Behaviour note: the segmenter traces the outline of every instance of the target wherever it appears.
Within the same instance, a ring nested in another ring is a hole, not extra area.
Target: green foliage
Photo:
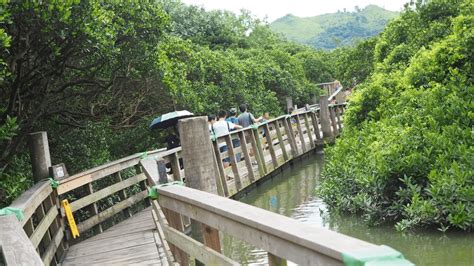
[[[292,96],[296,104],[307,103],[310,96],[320,94],[314,83],[331,81],[333,77],[327,54],[322,54],[307,47],[285,41],[264,23],[245,12],[238,15],[220,11],[207,11],[173,0],[149,1],[18,1],[2,2],[0,14],[0,52],[2,56],[0,63],[0,139],[1,149],[0,159],[2,204],[6,204],[30,184],[31,176],[27,153],[26,140],[29,132],[47,130],[53,164],[64,162],[70,175],[131,154],[164,146],[163,140],[167,132],[149,132],[148,125],[155,116],[177,109],[186,109],[197,114],[208,114],[247,103],[255,116],[269,110],[274,117],[282,113],[286,96]],[[12,184],[17,180],[18,186]]]
[[[473,78],[474,20],[474,6],[470,0],[453,2],[439,0],[418,4],[415,10],[407,8],[400,18],[389,25],[377,42],[375,50],[375,70],[366,82],[358,86],[346,116],[343,136],[328,152],[329,162],[324,171],[324,178],[319,192],[328,204],[340,210],[361,214],[369,223],[397,222],[396,230],[405,230],[411,228],[437,226],[442,232],[452,228],[471,231],[474,224],[474,170],[473,166],[474,136],[472,129],[474,118],[472,96],[474,92]]]
[[[374,5],[370,5],[362,9],[356,8],[355,12],[338,11],[337,13],[320,15],[315,17],[301,18],[291,15],[280,18],[270,24],[271,28],[275,31],[284,35],[289,39],[296,42],[309,45],[315,48],[326,49],[332,49],[343,46],[349,46],[362,39],[365,39],[379,34],[390,20],[398,16],[399,12],[391,12]]]
[[[375,37],[358,42],[354,47],[344,47],[333,50],[330,54],[333,64],[333,72],[335,77],[342,83],[344,87],[353,87],[363,82],[373,73],[374,67],[374,58],[375,46],[378,39]]]

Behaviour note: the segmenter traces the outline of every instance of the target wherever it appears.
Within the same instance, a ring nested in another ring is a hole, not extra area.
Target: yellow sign
[[[67,199],[62,201],[62,203],[68,222],[69,226],[71,230],[71,233],[74,239],[79,236],[79,232],[73,216],[71,208]]]

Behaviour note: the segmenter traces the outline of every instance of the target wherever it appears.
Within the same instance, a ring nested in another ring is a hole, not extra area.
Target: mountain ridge
[[[299,17],[292,14],[288,14],[270,23],[270,28],[274,31],[282,34],[290,40],[322,49],[333,49],[340,46],[351,45],[360,39],[364,39],[376,35],[381,32],[387,23],[398,16],[400,12],[389,11],[375,5],[369,5],[362,9],[358,8],[353,12],[339,11],[335,13],[328,13],[311,17]]]

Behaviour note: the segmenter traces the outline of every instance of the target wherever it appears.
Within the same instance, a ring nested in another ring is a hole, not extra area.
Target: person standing
[[[211,125],[211,127],[212,131],[216,134],[216,138],[224,135],[229,134],[230,130],[238,129],[243,128],[239,125],[237,125],[230,122],[226,121],[226,111],[222,110],[218,112],[218,121]],[[217,144],[221,153],[224,152],[228,151],[228,148],[225,142],[222,142]],[[231,158],[227,157],[223,159],[224,165],[224,167],[228,167],[230,164],[230,159]]]
[[[258,123],[261,119],[262,118],[257,119],[250,113],[248,112],[246,104],[241,104],[239,107],[241,113],[238,117],[238,124],[244,128],[248,127],[253,124],[256,123]]]

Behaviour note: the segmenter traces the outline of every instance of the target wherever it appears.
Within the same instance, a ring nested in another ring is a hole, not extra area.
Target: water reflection
[[[377,244],[382,244],[390,246],[400,251],[410,260],[418,265],[474,265],[474,238],[472,233],[453,233],[445,234],[438,232],[422,232],[403,234],[394,231],[393,226],[369,227],[357,217],[328,214],[326,206],[322,200],[316,197],[314,192],[319,183],[319,178],[324,162],[323,154],[318,154],[294,165],[296,166],[286,170],[280,175],[259,186],[240,201],[290,217],[311,225],[326,228],[352,236]],[[267,264],[266,252],[229,236],[223,236],[224,254],[243,264],[256,265]]]

